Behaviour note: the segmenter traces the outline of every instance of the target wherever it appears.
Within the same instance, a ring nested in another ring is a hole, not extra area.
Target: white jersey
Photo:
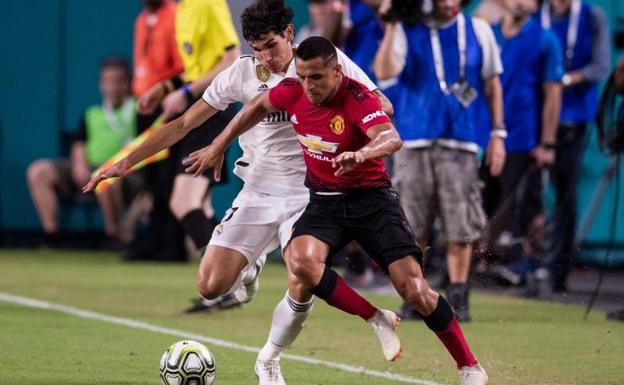
[[[243,156],[236,161],[234,173],[245,182],[245,187],[267,194],[282,196],[289,196],[295,194],[309,194],[304,184],[306,170],[300,145],[290,121],[290,117],[285,111],[272,112],[256,126],[240,136],[239,143],[243,151]],[[275,74],[266,69],[254,56],[246,55],[240,57],[230,66],[219,74],[203,94],[203,100],[216,109],[224,110],[231,104],[237,102],[246,103],[262,92],[266,92],[287,77],[296,77],[295,60],[292,60],[286,73]],[[345,75],[364,84],[371,90],[378,89],[375,85],[360,68],[338,49],[338,63]]]

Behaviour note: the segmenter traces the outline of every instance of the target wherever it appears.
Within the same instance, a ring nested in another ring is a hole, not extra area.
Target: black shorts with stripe
[[[308,206],[294,226],[292,238],[304,235],[310,235],[326,243],[331,247],[330,258],[353,240],[357,241],[364,250],[386,271],[391,263],[409,255],[414,256],[422,264],[422,253],[416,242],[399,202],[398,195],[393,188],[374,188],[359,190],[338,195],[322,195],[312,192]]]

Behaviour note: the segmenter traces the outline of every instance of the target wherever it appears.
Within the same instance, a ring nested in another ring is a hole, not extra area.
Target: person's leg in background
[[[430,159],[431,148],[419,148],[415,149],[403,148],[393,155],[393,184],[399,195],[399,201],[409,223],[411,230],[418,242],[425,255],[429,238],[438,206],[435,201],[434,188],[435,182],[433,168]],[[396,313],[404,320],[421,320],[422,317],[419,312],[404,301]],[[426,258],[422,261],[426,264]]]
[[[122,187],[122,183],[118,181],[118,182],[111,185],[105,190],[97,194],[96,195],[103,216],[106,236],[111,240],[117,239],[119,235],[120,222],[123,206]]]
[[[55,188],[59,183],[60,178],[52,161],[47,159],[41,159],[34,162],[28,167],[27,174],[27,180],[32,199],[36,209],[44,231],[47,234],[57,234],[59,230],[57,215],[58,213],[58,199]]]
[[[560,125],[558,131],[558,146],[556,150],[556,157],[554,166],[552,170],[552,177],[557,196],[553,222],[551,256],[549,267],[552,291],[564,293],[567,289],[567,277],[572,264],[576,257],[576,252],[574,247],[577,213],[577,190],[578,175],[580,168],[586,133],[586,125],[580,125],[572,126]]]
[[[436,188],[436,195],[440,204],[443,233],[447,241],[447,262],[449,282],[447,289],[448,299],[460,322],[466,322],[471,320],[469,309],[469,276],[473,249],[472,243],[479,239],[486,223],[481,194],[481,180],[479,179],[477,161],[475,154],[467,151],[436,146],[433,153],[433,162],[435,170]]]

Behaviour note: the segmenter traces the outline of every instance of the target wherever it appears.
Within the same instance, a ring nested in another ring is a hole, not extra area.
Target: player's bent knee
[[[300,253],[293,251],[290,255],[290,264],[292,272],[303,286],[308,289],[315,286],[317,282],[314,282],[316,274],[315,273],[316,264],[313,258],[305,253]]]
[[[220,296],[226,293],[230,286],[226,285],[221,281],[210,276],[199,276],[197,282],[197,289],[200,296],[206,299],[215,299]]]
[[[37,160],[30,165],[27,170],[27,177],[29,184],[40,184],[45,182],[49,180],[53,173],[53,169],[51,163],[47,160]]]

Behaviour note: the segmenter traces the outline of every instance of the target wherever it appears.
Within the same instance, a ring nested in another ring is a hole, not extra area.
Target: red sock
[[[478,362],[473,355],[465,339],[461,328],[457,320],[454,316],[446,330],[441,332],[436,332],[436,334],[445,346],[456,362],[458,368],[475,365]]]
[[[328,304],[350,314],[357,315],[365,320],[369,320],[371,318],[377,313],[378,309],[371,304],[356,292],[349,286],[346,283],[341,276],[337,275],[336,285],[330,295],[325,299]]]

